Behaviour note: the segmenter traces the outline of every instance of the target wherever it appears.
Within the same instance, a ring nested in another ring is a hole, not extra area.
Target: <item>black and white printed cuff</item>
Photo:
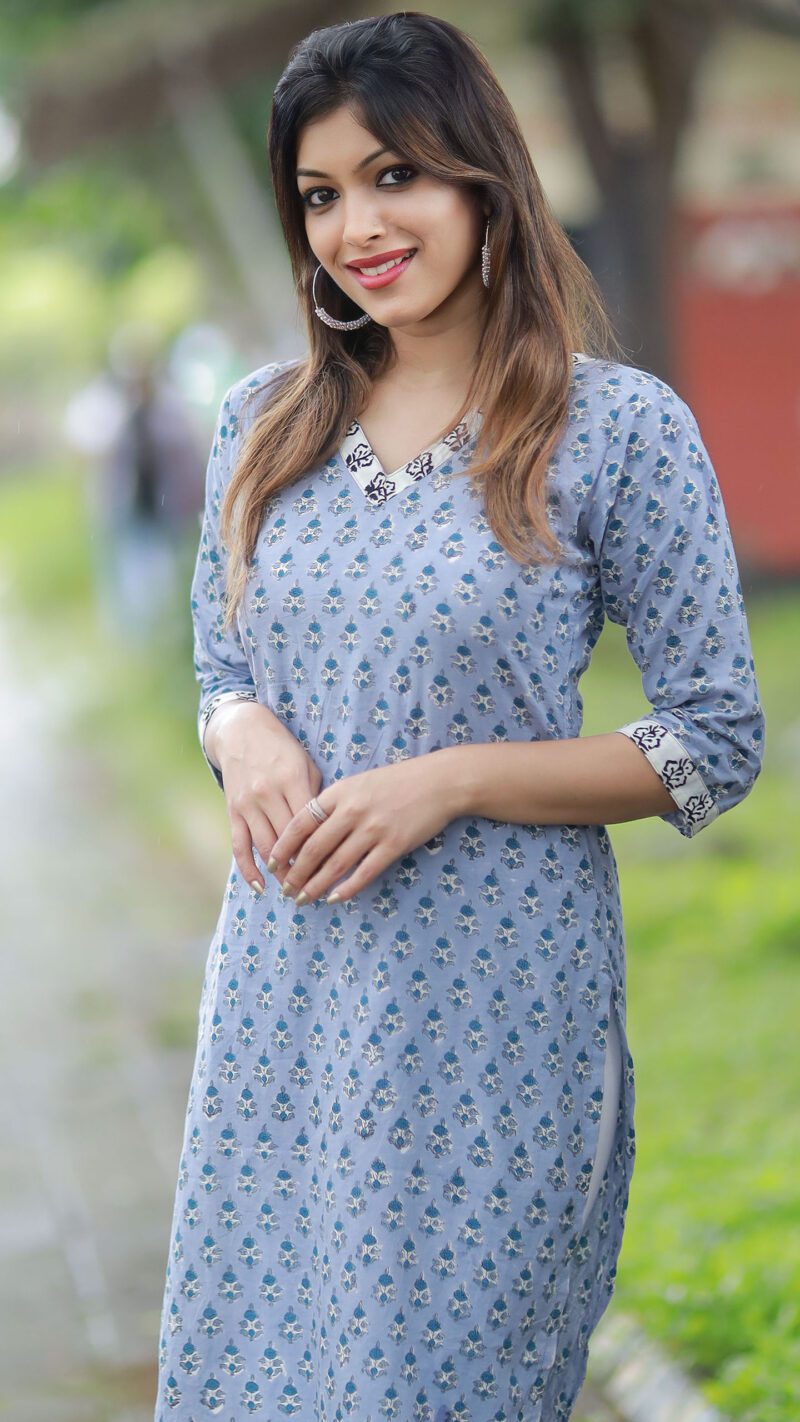
[[[685,834],[690,837],[703,827],[711,823],[719,815],[719,808],[691,756],[673,732],[653,718],[641,718],[616,729],[630,738],[643,752],[673,798],[681,814]]]

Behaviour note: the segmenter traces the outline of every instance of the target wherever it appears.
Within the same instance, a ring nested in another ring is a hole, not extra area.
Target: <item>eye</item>
[[[411,175],[387,186],[392,187],[405,186],[416,174],[417,170],[409,165],[394,165],[393,167],[383,170],[379,176],[381,178],[390,174],[403,173]],[[320,193],[330,193],[335,190],[328,188],[312,188],[301,195],[303,204],[306,208],[317,209],[327,205],[327,199],[320,202],[313,202],[311,198]]]
[[[307,192],[301,193],[304,208],[324,208],[324,202],[310,202],[316,192],[333,192],[333,188],[308,188]]]
[[[416,168],[409,168],[409,164],[397,164],[392,168],[385,168],[381,174],[381,178],[387,178],[388,173],[409,173],[412,179],[416,172]],[[393,182],[389,184],[389,188],[399,188],[399,183]],[[409,178],[401,178],[401,183],[409,182]]]

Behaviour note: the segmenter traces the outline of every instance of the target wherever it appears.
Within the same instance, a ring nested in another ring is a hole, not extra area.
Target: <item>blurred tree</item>
[[[604,293],[621,341],[637,363],[675,383],[669,275],[673,234],[675,170],[681,142],[691,118],[699,71],[721,22],[737,18],[800,37],[800,3],[796,0],[528,0],[525,19],[526,38],[547,46],[558,69],[576,129],[597,185],[600,205],[590,264]]]
[[[236,107],[249,82],[259,86],[254,106],[263,124],[270,88],[294,42],[312,29],[365,11],[355,0],[226,0],[36,0],[6,0],[0,14],[0,76],[8,101],[21,114],[28,173],[70,162],[87,151],[124,153],[123,164],[146,185],[154,183],[171,218],[209,266],[212,290],[224,291],[228,308],[234,293],[224,264],[237,276],[240,320],[260,343],[269,331],[285,333],[292,305],[282,258],[268,184],[256,158],[264,144],[246,131]],[[800,36],[800,0],[524,0],[518,5],[507,0],[503,10],[532,42],[548,46],[562,80],[577,132],[597,183],[600,207],[588,263],[596,273],[624,346],[636,361],[674,382],[669,283],[676,162],[691,114],[701,66],[720,24],[734,18]]]
[[[156,190],[177,231],[201,256],[209,272],[209,291],[218,292],[229,322],[260,357],[291,339],[296,307],[268,180],[263,131],[271,90],[291,48],[305,33],[332,20],[328,0],[231,0],[223,6],[216,0],[114,0],[101,4],[78,0],[41,0],[40,9],[50,18],[36,27],[18,11],[19,26],[5,26],[15,37],[21,65],[11,87],[22,122],[26,180],[36,180],[48,168],[108,152],[113,145],[125,169]],[[260,132],[258,157],[237,113],[237,101],[248,83],[257,88]],[[358,13],[358,5],[340,0],[335,19]]]

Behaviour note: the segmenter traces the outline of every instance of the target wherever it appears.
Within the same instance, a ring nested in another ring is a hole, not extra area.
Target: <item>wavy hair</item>
[[[315,316],[311,294],[316,261],[309,244],[295,170],[300,131],[307,124],[344,105],[377,140],[440,181],[468,185],[491,204],[491,278],[475,371],[462,409],[447,430],[475,406],[484,415],[467,475],[482,495],[486,517],[500,543],[518,562],[557,561],[563,550],[548,523],[545,485],[549,458],[567,420],[573,351],[614,359],[622,354],[595,281],[549,207],[512,106],[476,43],[455,25],[425,13],[404,11],[316,29],[295,46],[274,91],[267,138],[273,190],[308,335],[308,355],[289,369],[257,413],[243,440],[221,507],[221,534],[229,551],[224,622],[227,629],[244,594],[250,564],[266,507],[273,495],[337,449],[350,423],[367,405],[373,381],[392,367],[395,352],[389,329],[373,321],[351,332],[332,329]],[[317,277],[321,302],[337,319],[350,320],[363,312],[322,268]]]

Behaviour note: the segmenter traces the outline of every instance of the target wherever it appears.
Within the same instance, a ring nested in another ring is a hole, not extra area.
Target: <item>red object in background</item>
[[[695,414],[720,484],[741,568],[785,576],[800,573],[800,205],[757,208],[735,211],[683,211],[676,226],[676,362],[682,378],[679,393]]]

